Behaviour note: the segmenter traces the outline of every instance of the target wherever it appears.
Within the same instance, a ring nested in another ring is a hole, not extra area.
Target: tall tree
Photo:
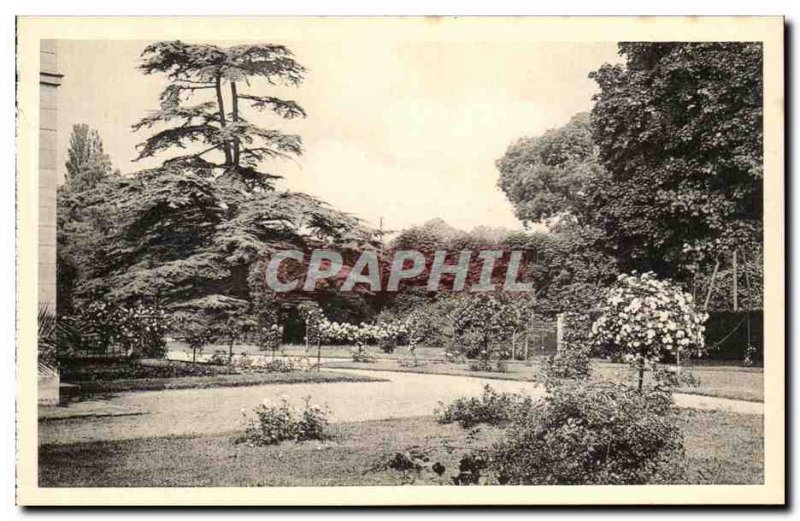
[[[66,168],[65,185],[66,189],[73,191],[82,191],[94,187],[103,179],[112,173],[111,162],[108,155],[104,153],[102,141],[97,131],[84,124],[77,124],[73,127],[69,142],[68,159],[65,164]]]
[[[300,138],[257,127],[242,118],[237,102],[248,99],[255,108],[268,106],[284,118],[304,114],[296,103],[241,93],[234,84],[262,77],[269,85],[281,82],[300,83],[302,69],[283,46],[261,44],[223,49],[213,46],[163,42],[146,47],[141,68],[145,73],[163,72],[170,82],[161,98],[162,109],[145,117],[135,128],[142,129],[159,126],[140,148],[140,157],[164,154],[173,147],[199,150],[165,160],[160,167],[109,180],[83,196],[73,210],[80,213],[96,211],[110,224],[86,264],[85,275],[78,289],[79,298],[128,302],[143,299],[159,301],[188,332],[208,329],[201,322],[215,322],[222,331],[251,311],[258,301],[263,303],[263,261],[275,250],[286,248],[329,247],[356,248],[373,241],[373,232],[357,219],[305,194],[273,189],[273,177],[258,170],[264,160],[300,154]],[[213,99],[187,107],[186,99],[207,88]],[[231,113],[223,105],[223,87],[230,88]],[[203,156],[213,150],[221,160],[216,162]],[[163,123],[173,126],[162,130]]]
[[[721,42],[713,43],[620,43],[618,52],[626,59],[623,65],[605,65],[591,74],[600,87],[592,113],[593,138],[599,147],[600,159],[608,173],[591,192],[589,213],[610,238],[617,254],[630,269],[653,270],[669,276],[684,277],[693,264],[714,264],[714,258],[762,241],[763,147],[762,111],[763,67],[762,47],[760,43]]]
[[[164,124],[170,127],[153,134],[140,144],[138,159],[146,158],[170,149],[192,147],[193,151],[178,158],[184,160],[203,161],[204,166],[221,168],[232,181],[244,182],[248,187],[268,187],[275,176],[256,170],[264,159],[296,156],[301,153],[301,141],[299,136],[257,126],[248,120],[242,110],[243,104],[256,111],[268,110],[282,118],[289,119],[307,116],[298,103],[273,96],[241,91],[241,86],[251,87],[251,81],[261,80],[268,85],[300,85],[306,70],[295,60],[291,51],[282,45],[264,44],[243,45],[226,48],[204,44],[189,44],[178,41],[156,43],[145,47],[140,68],[145,74],[161,73],[166,75],[169,83],[160,96],[160,107],[134,125],[135,131]],[[208,161],[203,157],[213,152],[220,156],[217,161]]]
[[[578,113],[563,127],[549,130],[540,136],[522,138],[510,145],[504,155],[496,164],[500,174],[498,184],[514,207],[516,216],[525,224],[569,218],[585,222],[585,201],[593,183],[604,174],[597,155],[597,148],[592,139],[588,113]]]

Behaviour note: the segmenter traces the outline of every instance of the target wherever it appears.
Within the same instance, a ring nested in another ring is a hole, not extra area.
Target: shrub
[[[373,363],[377,360],[365,350],[363,346],[359,346],[351,352],[352,359],[354,362],[367,363]]]
[[[542,375],[546,384],[567,379],[582,380],[588,379],[590,375],[590,359],[589,357],[590,349],[584,345],[578,344],[563,343],[560,351],[555,355],[545,358],[542,365]]]
[[[508,371],[508,366],[506,361],[502,359],[495,360],[487,359],[480,359],[478,360],[470,361],[468,366],[469,370],[477,372],[493,372],[504,373]]]
[[[128,306],[115,305],[101,301],[95,301],[79,308],[76,314],[65,318],[75,325],[76,331],[81,331],[78,350],[95,354],[108,354],[114,351],[138,356],[162,358],[166,355],[166,342],[165,337],[167,326],[164,311],[156,307],[139,304]]]
[[[243,440],[253,445],[261,446],[272,445],[288,440],[292,440],[296,442],[315,439],[320,440],[325,439],[324,430],[328,423],[327,416],[327,410],[315,404],[310,405],[310,396],[304,400],[304,407],[300,409],[292,407],[287,398],[282,398],[281,402],[276,404],[267,399],[254,410],[255,418],[248,417],[244,408],[242,412],[245,418],[246,428]]]
[[[539,485],[602,484],[642,484],[674,479],[681,473],[683,448],[682,436],[673,410],[670,394],[658,391],[640,392],[628,386],[609,383],[578,384],[574,382],[555,387],[542,408],[534,414],[523,417],[509,425],[506,438],[492,448],[492,468],[501,484]]]
[[[481,397],[459,398],[446,407],[441,401],[435,412],[439,423],[452,423],[457,422],[462,428],[468,428],[480,424],[486,424],[495,426],[507,424],[515,418],[528,416],[533,407],[533,403],[530,397],[512,393],[499,393],[486,384]]]
[[[212,365],[226,365],[231,361],[229,357],[227,352],[223,350],[215,350],[213,356],[209,359],[208,363]]]

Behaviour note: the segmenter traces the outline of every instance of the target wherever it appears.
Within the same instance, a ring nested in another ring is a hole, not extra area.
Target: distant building
[[[38,193],[39,200],[38,207],[38,302],[45,305],[55,314],[56,298],[56,215],[57,159],[57,91],[63,76],[58,71],[57,42],[53,40],[42,40],[40,44],[40,99]],[[56,369],[39,363],[39,403],[57,403],[59,398],[59,376]]]

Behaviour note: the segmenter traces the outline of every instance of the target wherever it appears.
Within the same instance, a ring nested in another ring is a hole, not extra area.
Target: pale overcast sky
[[[522,228],[504,194],[495,186],[499,175],[494,164],[513,140],[526,135],[537,135],[567,122],[574,113],[589,110],[596,85],[587,75],[605,62],[617,62],[616,43],[442,42],[401,42],[388,39],[367,45],[357,42],[284,42],[310,72],[300,88],[272,90],[255,80],[249,91],[256,93],[274,93],[297,100],[306,110],[309,118],[286,123],[269,117],[252,115],[250,121],[302,135],[306,153],[296,161],[276,161],[262,169],[285,176],[279,187],[310,193],[375,225],[382,216],[387,229],[399,229],[439,217],[457,228],[470,229],[479,225]],[[146,132],[131,133],[130,126],[158,104],[158,94],[166,84],[162,75],[145,76],[136,69],[145,41],[63,41],[59,42],[59,69],[65,76],[59,92],[59,162],[63,176],[69,134],[73,124],[85,123],[98,130],[115,167],[126,173],[155,165],[163,158],[135,163],[135,145],[146,137]]]

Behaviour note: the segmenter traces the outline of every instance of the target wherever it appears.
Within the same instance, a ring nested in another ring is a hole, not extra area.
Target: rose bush
[[[682,291],[680,287],[669,281],[657,279],[653,273],[620,275],[617,284],[608,291],[600,316],[592,325],[591,335],[595,345],[609,355],[623,357],[640,369],[639,385],[641,389],[644,369],[668,356],[678,360],[690,354],[702,355],[704,351],[704,323],[708,318],[707,314],[696,309],[692,296]]]
[[[528,485],[641,484],[679,480],[682,471],[683,439],[669,393],[657,391],[639,392],[628,386],[604,382],[596,383],[568,382],[553,389],[541,408],[535,409],[533,414],[511,423],[506,430],[506,436],[491,449],[491,467],[499,484]]]
[[[324,430],[328,423],[327,410],[316,404],[310,404],[310,397],[304,398],[304,405],[301,409],[291,406],[287,397],[282,397],[279,403],[275,403],[267,398],[253,410],[254,416],[248,416],[246,410],[242,410],[246,426],[245,435],[241,441],[260,446],[277,444],[285,440],[302,441],[315,439],[320,440],[325,438]]]

